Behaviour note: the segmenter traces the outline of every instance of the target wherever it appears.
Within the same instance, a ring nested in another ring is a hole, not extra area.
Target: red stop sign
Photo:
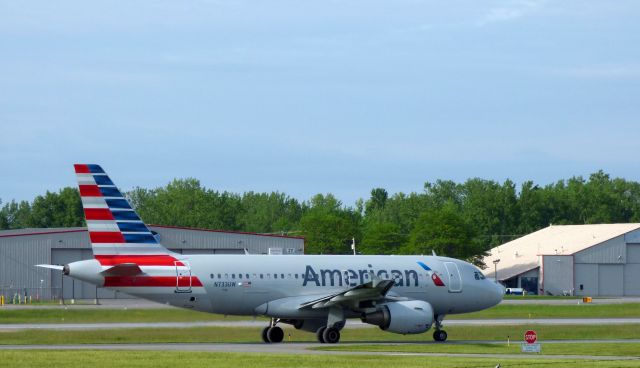
[[[532,330],[525,331],[524,338],[527,343],[532,344],[536,342],[537,340],[537,334],[536,332]]]

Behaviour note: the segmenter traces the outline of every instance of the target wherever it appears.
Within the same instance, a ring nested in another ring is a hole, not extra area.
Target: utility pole
[[[494,273],[495,277],[495,282],[497,283],[499,282],[498,279],[497,266],[500,261],[500,259],[497,259],[493,260],[493,261],[495,269]]]
[[[352,243],[351,248],[353,252],[353,255],[356,255],[356,249],[355,238],[352,238]]]

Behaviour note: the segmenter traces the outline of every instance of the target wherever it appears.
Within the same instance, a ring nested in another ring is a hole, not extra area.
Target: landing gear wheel
[[[437,341],[442,342],[446,341],[448,336],[445,330],[436,330],[433,335],[434,340]]]
[[[333,327],[329,327],[324,330],[323,335],[323,340],[327,343],[334,344],[340,341],[340,333],[338,329]]]
[[[327,341],[325,341],[323,336],[326,329],[326,327],[324,326],[318,329],[316,333],[317,340],[321,343],[325,343]]]
[[[262,331],[261,335],[263,342],[268,343],[270,343],[268,336],[268,332],[271,327],[270,326],[266,326]]]
[[[275,327],[270,327],[267,332],[267,337],[270,343],[279,343],[283,341],[284,335],[283,329],[277,326],[273,326]]]

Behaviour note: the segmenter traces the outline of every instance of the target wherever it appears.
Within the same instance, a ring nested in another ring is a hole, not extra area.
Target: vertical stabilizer
[[[91,243],[95,258],[104,266],[115,265],[123,263],[135,263],[139,265],[174,266],[177,260],[172,253],[162,246],[132,208],[129,202],[122,194],[100,166],[93,164],[74,164]]]

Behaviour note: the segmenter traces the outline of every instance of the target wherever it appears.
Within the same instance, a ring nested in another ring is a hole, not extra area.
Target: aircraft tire
[[[326,343],[333,344],[338,343],[340,339],[340,333],[339,329],[333,327],[329,327],[324,330],[323,335],[323,339]]]
[[[324,327],[320,327],[316,332],[316,334],[317,340],[321,343],[326,343],[323,336],[324,334],[325,329],[326,331],[326,326],[322,326]]]
[[[268,331],[270,328],[270,326],[266,326],[262,331],[261,335],[263,342],[267,343],[271,343],[270,342],[268,338]]]
[[[446,331],[442,330],[436,330],[433,335],[434,340],[439,342],[443,342],[447,340],[448,335],[447,335]]]
[[[275,327],[270,327],[267,332],[267,337],[270,343],[279,343],[283,341],[284,337],[284,334],[283,329],[277,326],[273,326]]]

